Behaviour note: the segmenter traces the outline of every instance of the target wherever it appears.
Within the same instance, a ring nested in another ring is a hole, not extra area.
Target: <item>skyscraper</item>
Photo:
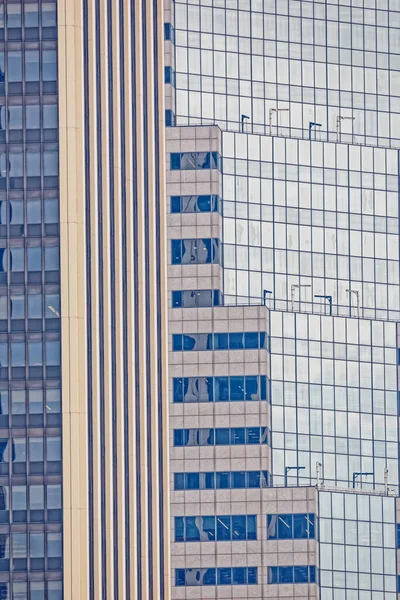
[[[160,599],[168,597],[168,519],[164,493],[167,469],[166,374],[165,232],[164,199],[163,17],[160,2],[124,2],[96,0],[1,1],[0,5],[0,491],[0,598],[8,599],[86,600],[104,598]]]
[[[399,459],[398,401],[399,243],[399,185],[400,5],[398,0],[327,0],[246,0],[174,1],[166,12],[165,49],[168,239],[171,520],[171,598],[305,598],[371,600],[397,598]]]

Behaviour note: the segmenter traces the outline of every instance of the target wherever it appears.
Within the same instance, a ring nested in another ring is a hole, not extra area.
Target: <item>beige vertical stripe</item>
[[[83,98],[82,27],[82,15],[80,0],[58,0],[59,66],[59,128],[60,150],[60,252],[61,274],[62,387],[63,437],[63,508],[64,530],[64,600],[88,597],[88,525],[87,432],[86,371],[85,264],[85,227],[84,204],[81,200],[84,196]]]

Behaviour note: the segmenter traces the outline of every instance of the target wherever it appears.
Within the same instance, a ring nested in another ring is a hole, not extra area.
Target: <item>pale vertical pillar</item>
[[[64,581],[64,600],[75,600],[88,597],[88,492],[87,449],[87,400],[85,286],[85,225],[84,202],[85,193],[83,115],[83,45],[81,0],[58,0],[59,75],[60,204],[61,319],[62,347],[63,481]]]

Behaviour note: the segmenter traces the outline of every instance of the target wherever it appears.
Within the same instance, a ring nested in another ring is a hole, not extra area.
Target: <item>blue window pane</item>
[[[218,575],[217,584],[220,585],[231,585],[232,583],[232,572],[231,568],[219,568],[218,571]]]
[[[247,401],[256,400],[260,399],[258,388],[258,377],[256,376],[247,376],[245,379],[245,398]]]
[[[269,431],[267,427],[262,427],[261,430],[261,443],[264,444],[269,444]]]
[[[184,490],[185,488],[185,474],[183,473],[174,473],[174,489],[177,490]]]
[[[195,489],[199,489],[199,473],[195,472],[191,473],[186,473],[186,489],[188,490]]]
[[[207,432],[207,445],[214,445],[215,441],[215,433],[213,429],[206,430]]]
[[[218,334],[214,334],[214,350],[225,350],[229,349],[228,334],[224,333],[216,333]]]
[[[236,445],[245,444],[246,442],[245,429],[243,428],[233,428],[232,431],[232,435],[231,437],[232,441],[231,443]]]
[[[216,475],[216,485],[217,489],[228,489],[231,487],[230,478],[231,475],[230,472],[217,472]]]
[[[221,295],[219,291],[218,290],[214,290],[213,293],[213,304],[214,306],[218,306],[222,305]]]
[[[232,569],[232,584],[237,585],[242,585],[247,583],[246,578],[246,568],[242,567],[237,567]]]
[[[251,488],[260,488],[260,472],[258,471],[251,471],[249,472],[248,473],[248,487]]]
[[[7,68],[8,80],[10,82],[18,82],[22,81],[22,55],[21,51],[9,51],[8,54],[8,70]],[[27,69],[27,73],[29,72]]]
[[[311,583],[315,583],[316,581],[316,567],[314,566],[310,566],[309,569],[309,582]]]
[[[278,515],[267,515],[267,539],[274,540],[278,539]]]
[[[297,583],[307,583],[308,581],[308,566],[295,566],[294,569],[294,582]]]
[[[240,471],[236,472],[233,472],[232,475],[233,483],[232,487],[238,489],[242,489],[246,487],[246,472],[244,471]]]
[[[268,400],[267,393],[267,389],[266,376],[260,376],[260,399],[263,400]]]
[[[247,428],[246,433],[246,442],[249,444],[259,444],[260,442],[260,428],[258,427],[250,427],[252,428]]]
[[[165,109],[165,123],[167,127],[175,126],[176,122],[176,118],[175,114],[171,109],[167,109],[166,111]]]
[[[244,347],[247,349],[255,349],[259,347],[259,333],[257,332],[248,332],[244,334]]]
[[[181,157],[180,153],[171,153],[170,157],[171,165],[171,170],[179,170],[181,167]]]
[[[42,59],[43,81],[55,81],[57,78],[57,56],[56,51],[52,50],[43,50],[42,55]]]
[[[246,540],[246,517],[239,515],[232,515],[232,540]]]
[[[217,516],[217,541],[227,541],[231,540],[231,518],[228,516]]]
[[[229,336],[229,348],[232,349],[242,349],[244,348],[243,337],[243,333],[230,333]]]
[[[175,517],[175,541],[178,542],[182,542],[185,540],[184,531],[184,518],[182,517]]]
[[[197,335],[193,335],[183,335],[183,351],[191,351],[195,348],[197,340],[199,339]]]
[[[216,521],[214,516],[210,516],[206,517],[201,517],[202,521],[202,529],[207,535],[209,541],[215,541],[216,537],[215,526],[215,521]],[[204,541],[204,538],[202,538],[202,541]]]
[[[181,264],[182,258],[182,244],[181,240],[172,240],[171,242],[171,246],[172,264]]]
[[[271,584],[277,584],[278,582],[278,567],[268,567],[268,583]]]
[[[210,568],[204,573],[203,578],[203,585],[216,585],[216,570],[212,568]]]
[[[170,66],[166,66],[164,69],[164,82],[167,83],[171,84],[173,75],[172,74],[172,69]]]
[[[175,585],[178,586],[185,586],[186,582],[185,573],[185,569],[175,569]]]
[[[211,210],[211,196],[207,195],[200,195],[202,196],[198,196],[197,203],[198,210],[201,212],[210,212]]]
[[[201,240],[203,248],[202,247],[202,252],[206,256],[205,260],[200,261],[209,264],[214,262],[215,256],[215,249],[211,239],[204,239],[202,240]]]
[[[258,583],[257,571],[257,567],[249,567],[247,570],[247,581],[249,585],[254,585]]]
[[[178,334],[174,334],[172,337],[172,347],[173,351],[182,351],[183,349],[183,339],[182,335]]]
[[[257,529],[256,516],[254,515],[250,515],[248,516],[247,517],[247,539],[250,540],[256,540],[257,538]]]
[[[234,376],[230,378],[230,401],[239,401],[244,400],[244,377],[234,377]]]
[[[173,291],[172,294],[172,307],[175,308],[182,307],[182,292],[180,291]]]
[[[174,446],[183,446],[188,444],[189,440],[189,430],[174,430]]]
[[[178,378],[174,378],[173,381],[173,401],[176,402],[183,402],[184,393],[183,391],[184,389],[183,384],[184,386],[184,381],[187,382],[187,378],[183,379]]]
[[[215,430],[216,444],[217,445],[229,445],[230,443],[230,429],[228,428],[218,428]]]
[[[211,168],[220,168],[220,160],[219,156],[217,152],[212,152],[211,155]]]
[[[171,40],[171,31],[172,27],[170,23],[164,23],[164,39],[167,40]]]
[[[301,514],[297,515],[293,515],[294,527],[294,538],[301,539],[314,538],[314,514]]]
[[[209,378],[204,378],[204,381],[203,379],[205,389],[203,391],[204,394],[205,392],[206,398],[209,402],[213,402],[214,400],[214,394],[213,387],[214,389],[213,382],[213,378],[211,377]]]
[[[181,197],[179,196],[172,196],[171,199],[171,213],[180,213],[181,211]]]
[[[260,332],[259,337],[260,335],[259,347],[262,348],[266,348],[266,336],[265,332]]]
[[[186,541],[200,541],[200,532],[198,527],[196,523],[196,517],[186,517],[185,520],[185,537]]]
[[[210,169],[211,165],[211,156],[209,152],[205,153],[197,153],[196,162],[196,168],[206,169]]]
[[[293,539],[293,517],[290,513],[290,515],[279,515],[277,520],[278,524],[278,539]]]
[[[291,567],[279,567],[279,583],[293,583],[293,567],[289,566]]]
[[[46,362],[47,366],[59,366],[61,363],[61,351],[60,342],[58,341],[50,342],[52,341],[46,341],[45,346],[45,350]]]
[[[40,366],[43,364],[42,351],[42,342],[38,342],[28,341],[28,362],[29,366]]]
[[[268,471],[262,471],[261,476],[261,487],[263,487],[264,488],[269,486],[269,475]]]
[[[215,397],[216,401],[228,401],[229,399],[229,394],[228,377],[216,377],[215,380]]]
[[[210,472],[209,473],[205,473],[204,476],[205,483],[204,484],[204,489],[214,489],[215,484],[214,482],[215,476],[214,478],[214,473]]]

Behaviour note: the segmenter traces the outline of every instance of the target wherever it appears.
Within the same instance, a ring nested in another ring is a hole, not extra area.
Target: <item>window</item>
[[[223,350],[251,349],[266,348],[266,334],[263,332],[247,332],[243,333],[215,333],[183,334],[172,334],[172,347],[173,351],[184,351]]]
[[[42,50],[43,64],[43,81],[56,81],[57,77],[57,54],[55,50]]]
[[[172,264],[176,265],[181,264],[219,264],[220,260],[219,243],[219,239],[185,239],[181,240],[171,240]]]
[[[14,82],[18,83],[22,81],[22,55],[21,51],[9,51],[8,54],[7,70],[8,82],[13,84]]]
[[[171,23],[164,23],[164,39],[172,41],[174,44],[174,29]]]
[[[38,50],[26,50],[25,53],[25,78],[27,82],[38,82],[40,78],[39,52]]]
[[[38,13],[38,8],[37,4],[24,4],[24,22],[25,28],[37,28],[39,24]]]
[[[21,28],[21,6],[18,4],[7,4],[7,28]]]
[[[48,581],[47,586],[47,596],[48,600],[62,600],[63,598],[62,585],[62,581]]]
[[[257,489],[269,486],[269,475],[268,471],[230,471],[225,472],[204,472],[174,473],[174,480],[175,490],[214,489]]]
[[[172,170],[187,170],[210,169],[220,169],[220,155],[216,152],[185,152],[183,153],[171,153],[170,158]]]
[[[14,571],[23,570],[25,571],[27,567],[27,538],[26,533],[20,533],[12,532],[12,554],[13,562],[12,567]]]
[[[223,428],[183,429],[174,429],[174,446],[234,445],[248,444],[250,445],[269,444],[269,431],[267,427],[250,427],[246,428]]]
[[[305,583],[316,583],[316,570],[315,566],[284,566],[279,567],[268,567],[268,584],[282,584]]]
[[[47,538],[47,544],[48,566],[49,569],[54,569],[59,570],[62,565],[62,533],[51,533],[49,532],[46,534]]]
[[[173,85],[175,88],[175,72],[171,66],[166,66],[164,69],[164,82]]]
[[[171,127],[176,125],[176,116],[174,112],[170,109],[166,109],[165,112],[165,124],[167,127]]]
[[[44,2],[41,4],[42,14],[42,27],[55,27],[57,22],[56,17],[56,4],[53,2]]]
[[[43,127],[46,129],[56,129],[58,125],[58,121],[57,104],[51,105],[43,105]]]
[[[256,515],[233,515],[231,516],[201,516],[175,517],[175,541],[179,542],[202,541],[218,541],[253,540],[257,539]]]
[[[172,291],[172,308],[210,307],[213,306],[220,306],[222,303],[222,294],[217,290],[186,290],[182,291]]]
[[[171,213],[187,213],[210,212],[219,212],[220,200],[217,195],[188,195],[184,196],[171,196]]]
[[[212,568],[208,569],[175,569],[175,586],[191,586],[214,585],[256,585],[258,581],[257,571],[257,567],[225,567],[216,569]]]
[[[267,539],[275,540],[278,539],[313,539],[315,536],[315,514],[279,514],[277,515],[267,515]]]
[[[262,375],[258,376],[253,376],[199,377],[177,378],[173,378],[173,402],[208,402],[247,401],[265,401],[270,399],[267,394],[269,387],[269,381],[267,377]]]

